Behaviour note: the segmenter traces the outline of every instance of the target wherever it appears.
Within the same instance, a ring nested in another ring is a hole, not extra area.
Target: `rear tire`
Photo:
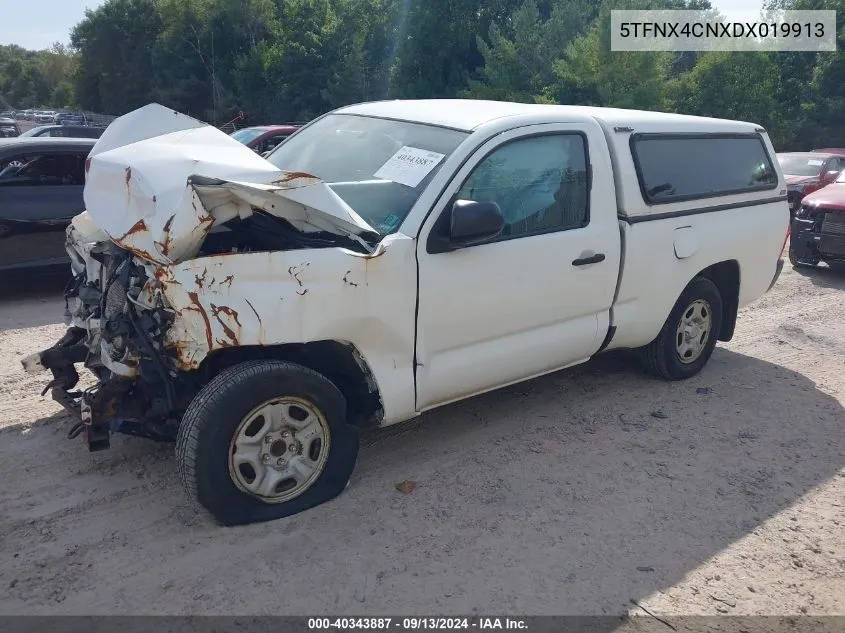
[[[231,526],[274,520],[298,513],[331,500],[344,490],[356,463],[358,450],[358,430],[346,422],[346,401],[337,387],[321,374],[290,362],[264,360],[242,363],[222,371],[201,390],[188,407],[178,431],[176,449],[177,470],[189,496],[211,513],[220,524]]]
[[[646,370],[650,373],[666,380],[680,380],[692,377],[706,365],[715,347],[722,325],[722,298],[716,285],[707,278],[697,277],[684,289],[658,335],[651,343],[641,350],[641,359]]]

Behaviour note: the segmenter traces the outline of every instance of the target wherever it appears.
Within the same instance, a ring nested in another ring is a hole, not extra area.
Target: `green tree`
[[[484,63],[484,58],[479,50],[477,34],[488,33],[492,24],[505,25],[513,11],[524,0],[403,0],[399,13],[397,30],[398,44],[397,59],[393,69],[390,93],[396,97],[414,98],[425,97],[454,97],[467,87],[470,78]]]
[[[111,113],[122,113],[149,102],[152,96],[152,49],[162,27],[155,0],[109,0],[95,10],[87,10],[85,18],[71,32],[71,44],[78,52],[78,64],[74,79],[76,98],[81,106],[95,111]]]
[[[673,58],[670,52],[630,52],[610,51],[610,12],[620,3],[607,1],[601,6],[598,16],[588,31],[568,46],[562,57],[553,63],[554,81],[545,91],[543,96],[549,102],[641,109],[660,109],[663,103],[662,93]],[[645,2],[638,8],[650,8],[651,3]]]
[[[752,52],[730,52],[718,51],[704,54],[693,69],[682,77],[669,89],[667,98],[671,109],[690,114],[753,121],[771,129],[776,108],[774,94],[778,70],[768,55]]]
[[[584,0],[526,0],[512,15],[504,27],[492,23],[489,33],[489,43],[479,36],[477,44],[485,63],[478,73],[479,78],[470,81],[470,88],[463,93],[468,97],[529,102],[535,101],[554,81],[554,62],[572,41],[586,29],[594,15],[594,3]]]
[[[71,51],[60,45],[54,45],[50,50],[30,51],[14,46],[0,46],[0,107],[7,108],[14,107],[20,109],[45,105],[67,106],[74,102],[73,90],[69,80],[75,69],[75,59]]]

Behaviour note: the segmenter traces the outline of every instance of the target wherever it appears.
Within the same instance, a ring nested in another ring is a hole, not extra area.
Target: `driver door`
[[[599,349],[607,331],[619,267],[620,239],[613,182],[606,140],[597,124],[532,125],[502,134],[480,148],[458,172],[422,228],[418,245],[419,289],[416,380],[419,411],[555,370],[587,359]],[[428,245],[432,230],[441,213],[459,199],[497,202],[506,221],[502,234],[483,243],[448,252],[432,252]]]

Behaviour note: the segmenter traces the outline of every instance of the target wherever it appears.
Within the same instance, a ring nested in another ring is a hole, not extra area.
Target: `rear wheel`
[[[180,427],[177,439],[177,468],[188,494],[224,525],[237,525],[272,520],[292,515],[330,500],[343,491],[354,468],[358,450],[358,431],[346,422],[346,402],[339,390],[325,377],[309,369],[292,363],[270,360],[244,363],[223,371],[201,390],[187,410]]]
[[[722,323],[722,298],[716,285],[708,279],[699,277],[695,279],[684,289],[658,335],[641,353],[643,364],[647,371],[667,380],[678,380],[688,378],[698,373],[708,361],[717,342]]]

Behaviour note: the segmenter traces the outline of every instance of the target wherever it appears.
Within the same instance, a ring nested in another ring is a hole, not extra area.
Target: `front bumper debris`
[[[792,220],[791,226],[790,249],[792,256],[798,261],[815,264],[821,261],[845,261],[845,213],[836,211],[810,210],[806,209]]]
[[[177,387],[166,356],[164,334],[172,320],[172,315],[146,274],[144,266],[124,251],[106,242],[93,247],[73,224],[68,230],[68,250],[74,275],[65,290],[67,332],[54,346],[22,359],[23,370],[29,373],[52,372],[52,378],[42,392],[42,396],[48,394],[74,417],[74,424],[67,436],[74,438],[82,434],[91,452],[108,448],[110,433],[116,431],[166,441],[174,440],[180,408],[175,395]],[[80,363],[96,378],[95,384],[79,389],[80,376],[76,367]]]

